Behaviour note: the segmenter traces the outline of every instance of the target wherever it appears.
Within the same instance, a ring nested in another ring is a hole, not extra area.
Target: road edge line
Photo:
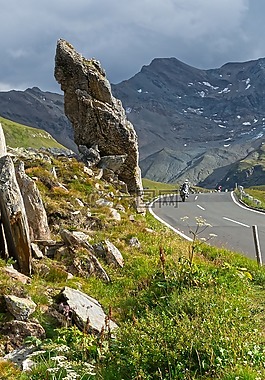
[[[157,199],[158,201],[160,197],[159,197],[155,199],[150,203],[149,202],[148,209],[152,216],[161,223],[163,224],[185,239],[191,242],[193,241],[193,239],[189,237],[180,231],[176,229],[168,223],[166,222],[155,214],[151,207],[155,201],[156,203]]]
[[[247,207],[243,205],[239,202],[236,199],[235,194],[234,196],[234,191],[230,191],[232,192],[230,194],[232,199],[235,204],[244,209],[257,213],[265,215],[264,214],[264,212],[254,209],[250,207]]]

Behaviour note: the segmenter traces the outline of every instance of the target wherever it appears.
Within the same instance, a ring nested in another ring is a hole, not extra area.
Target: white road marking
[[[198,198],[198,195],[195,196],[195,202]]]
[[[154,218],[161,222],[161,223],[165,225],[172,230],[185,239],[189,241],[193,241],[193,239],[189,237],[177,229],[172,226],[156,215],[152,209],[152,207],[153,203],[159,199],[159,197],[150,202],[150,203],[148,207],[149,208],[149,212],[154,216]]]
[[[198,209],[199,207],[200,209],[205,211],[205,208],[201,207],[203,206],[197,205]]]
[[[234,220],[226,217],[223,217],[223,219],[227,220],[240,225],[250,228],[250,226],[248,225]]]

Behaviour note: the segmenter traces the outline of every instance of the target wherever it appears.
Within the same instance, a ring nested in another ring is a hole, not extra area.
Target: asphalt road
[[[218,193],[197,194],[191,194],[186,202],[181,202],[178,195],[169,196],[161,198],[154,202],[151,207],[151,212],[159,219],[168,225],[185,238],[191,239],[193,234],[189,231],[195,232],[198,225],[196,219],[203,219],[208,226],[203,226],[199,228],[198,238],[206,239],[208,243],[214,246],[226,248],[243,254],[253,259],[256,259],[256,252],[254,243],[253,230],[252,226],[256,225],[257,227],[263,265],[265,262],[265,213],[260,212],[246,208],[237,203],[232,193],[226,192]]]

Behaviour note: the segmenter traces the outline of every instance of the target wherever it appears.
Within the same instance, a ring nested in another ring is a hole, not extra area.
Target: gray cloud
[[[0,92],[12,89],[25,89],[29,87],[37,86],[46,91],[60,92],[60,88],[53,77],[55,51],[57,40],[63,38],[69,41],[76,50],[88,58],[94,57],[99,60],[106,71],[108,79],[113,83],[128,79],[139,71],[143,65],[149,64],[154,57],[175,57],[184,62],[198,68],[209,68],[218,67],[227,62],[236,61],[245,61],[265,57],[265,46],[263,40],[265,26],[262,17],[265,10],[264,0],[126,0],[72,0],[47,0],[40,2],[33,0],[10,0],[1,6],[0,43],[1,54],[0,67]]]

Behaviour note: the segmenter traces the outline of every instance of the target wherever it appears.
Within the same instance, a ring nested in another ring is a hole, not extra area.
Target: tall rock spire
[[[113,155],[127,155],[126,159],[119,172],[119,179],[125,182],[130,193],[137,193],[142,189],[141,174],[139,166],[139,156],[137,136],[132,124],[127,119],[120,100],[116,99],[112,94],[110,84],[106,77],[105,71],[101,67],[100,63],[94,59],[89,60],[77,53],[72,45],[63,39],[58,40],[55,59],[55,70],[54,75],[64,93],[65,114],[71,122],[74,129],[74,140],[77,145],[84,145],[89,148],[95,144],[98,145],[101,156]]]

